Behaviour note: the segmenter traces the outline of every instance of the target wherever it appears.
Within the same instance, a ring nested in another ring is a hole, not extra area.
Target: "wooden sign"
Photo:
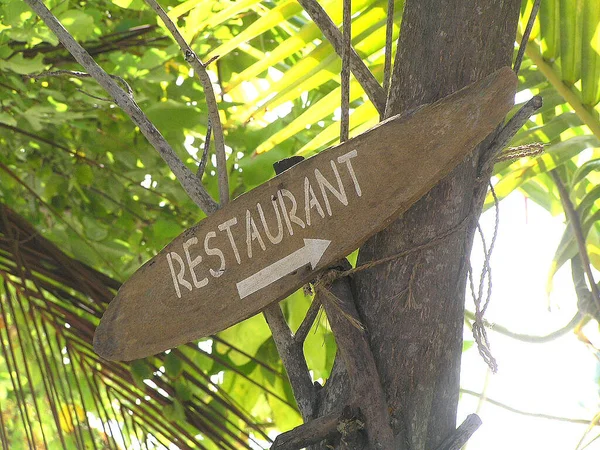
[[[273,302],[281,300],[314,278],[318,272],[347,255],[417,201],[464,159],[502,120],[513,105],[517,81],[513,72],[505,67],[489,77],[408,116],[390,118],[365,133],[302,162],[235,200],[183,233],[143,266],[123,285],[103,316],[94,338],[94,350],[106,359],[127,360],[141,358],[220,331],[257,313]]]

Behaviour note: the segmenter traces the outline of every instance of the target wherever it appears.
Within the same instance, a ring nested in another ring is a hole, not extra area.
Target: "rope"
[[[341,305],[341,301],[329,288],[333,282],[341,278],[350,276],[356,273],[371,269],[382,264],[393,261],[419,251],[432,247],[440,241],[465,228],[465,226],[469,221],[470,217],[468,214],[460,223],[425,243],[404,251],[373,261],[363,264],[351,269],[343,270],[332,268],[319,275],[313,283],[315,293],[322,293],[325,300],[329,300],[333,307],[334,307],[357,328],[364,330],[364,326],[357,320],[344,311]]]
[[[425,243],[386,257],[365,263],[351,269],[343,271],[336,271],[332,281],[338,278],[349,276],[395,260],[409,255],[413,253],[427,249],[433,246],[442,240],[463,229],[468,222],[470,216],[466,216],[460,223],[440,235],[433,238],[429,241]]]
[[[496,241],[498,235],[499,221],[499,215],[498,198],[491,183],[489,183],[490,190],[494,199],[495,215],[495,222],[493,236],[488,250],[483,230],[478,223],[477,228],[478,232],[482,241],[485,257],[478,288],[477,295],[475,292],[472,269],[471,265],[468,266],[468,275],[471,292],[475,306],[475,319],[472,325],[472,332],[480,354],[493,373],[496,373],[498,368],[497,362],[493,356],[490,349],[490,344],[484,322],[484,316],[491,300],[492,286],[492,281],[490,260]],[[487,280],[487,290],[484,296],[485,281]]]
[[[483,244],[485,258],[476,295],[472,271],[472,267],[468,264],[468,275],[471,293],[475,304],[475,319],[472,325],[473,335],[480,354],[493,372],[497,372],[497,363],[490,350],[490,344],[484,324],[484,316],[491,300],[492,286],[490,259],[498,236],[499,216],[498,198],[492,184],[488,183],[494,200],[495,213],[495,222],[493,236],[488,249],[481,225],[477,224],[477,229]],[[326,300],[330,300],[332,305],[355,326],[362,330],[365,326],[342,310],[340,299],[328,289],[332,283],[341,278],[349,276],[407,256],[413,253],[427,249],[457,232],[463,230],[472,216],[467,215],[460,223],[425,243],[392,255],[362,264],[347,270],[341,270],[333,268],[322,273],[313,283],[315,293],[321,292]],[[487,290],[485,289],[487,279]]]

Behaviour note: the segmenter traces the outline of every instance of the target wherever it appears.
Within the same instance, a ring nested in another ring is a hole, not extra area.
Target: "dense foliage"
[[[3,0],[0,5],[0,199],[9,209],[0,218],[3,245],[0,249],[2,307],[0,319],[0,425],[11,448],[30,448],[27,440],[53,448],[71,445],[116,448],[121,438],[130,443],[130,436],[154,435],[159,442],[177,441],[180,447],[229,448],[246,445],[251,435],[264,440],[269,429],[287,430],[301,421],[264,318],[258,315],[204,342],[131,364],[105,364],[90,351],[91,332],[115,289],[143,263],[187,227],[204,218],[160,158],[123,112],[114,106],[94,80],[61,74],[32,77],[40,72],[82,70],[22,0]],[[203,61],[219,56],[208,68],[217,91],[229,156],[230,188],[233,198],[273,177],[272,162],[296,154],[309,155],[339,141],[340,58],[295,0],[170,0],[161,2]],[[540,93],[545,105],[514,138],[512,146],[541,142],[546,145],[544,155],[496,164],[496,191],[501,199],[517,188],[554,215],[564,211],[550,170],[557,169],[580,215],[592,264],[600,270],[600,173],[600,4],[595,0],[543,0],[520,73],[520,100]],[[143,0],[100,0],[95,2],[51,0],[44,3],[109,73],[128,81],[138,103],[192,170],[199,162],[207,130],[207,117],[202,88],[170,36]],[[387,0],[353,0],[353,45],[381,83],[383,79]],[[334,340],[321,314],[305,345],[307,360],[315,379],[327,379],[335,352]],[[379,116],[356,81],[351,81],[350,134],[357,135],[379,121]],[[310,303],[310,295],[299,291],[284,302],[284,311],[292,329],[298,327]],[[567,227],[548,278],[579,252],[572,232]],[[210,193],[217,198],[216,163],[212,155],[202,180]],[[322,3],[336,24],[341,24],[341,2],[332,0]],[[403,1],[395,1],[393,38],[399,34]],[[523,1],[519,41],[534,1]],[[104,287],[102,292],[90,292],[81,274]],[[124,439],[108,429],[109,419],[120,425]],[[167,425],[158,425],[157,417],[167,418]],[[60,270],[67,257],[71,268]],[[28,255],[20,264],[19,252]]]

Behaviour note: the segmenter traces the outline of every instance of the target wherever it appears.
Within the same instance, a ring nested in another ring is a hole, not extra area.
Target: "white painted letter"
[[[338,171],[334,161],[331,161],[331,165],[335,176],[338,183],[339,191],[334,188],[332,184],[329,183],[318,169],[315,169],[315,175],[320,187],[328,213],[331,217],[332,213],[331,207],[325,190],[326,187],[343,205],[347,206],[348,204],[347,197]]]
[[[281,217],[278,209],[276,200],[272,200],[272,204],[276,215],[277,221],[277,227],[278,231],[276,236],[274,238],[271,234],[267,224],[261,204],[257,202],[257,208],[267,237],[272,244],[277,244],[281,242],[283,238],[283,229]]]
[[[216,234],[213,230],[207,233],[204,241],[204,245],[205,253],[210,256],[218,256],[220,259],[220,268],[216,271],[211,268],[209,269],[210,273],[214,278],[218,278],[224,273],[225,269],[225,260],[223,252],[217,248],[213,248],[209,247],[209,239],[216,237]]]
[[[256,225],[253,218],[252,218],[249,210],[247,210],[246,214],[246,218],[247,240],[246,238],[248,257],[252,259],[252,241],[256,239],[258,240],[261,247],[263,251],[266,249],[265,245],[260,235]]]
[[[309,181],[308,177],[305,177],[304,185],[305,195],[305,203],[306,223],[309,227],[311,224],[310,209],[314,206],[323,219],[325,216],[324,212],[319,202]]]
[[[342,163],[345,162],[347,166],[349,172],[354,184],[356,192],[359,197],[361,196],[362,192],[353,169],[350,159],[357,156],[357,150],[353,150],[337,158],[338,163]]]
[[[237,219],[235,217],[217,226],[220,231],[226,230],[227,234],[235,256],[237,263],[240,264],[241,262],[239,253],[232,234],[230,229],[232,226],[237,224]]]
[[[280,189],[277,194],[278,194],[279,201],[284,218],[289,231],[290,235],[293,235],[293,231],[292,227],[291,222],[293,222],[300,226],[301,228],[305,228],[305,224],[301,219],[296,216],[297,207],[297,203],[295,197],[289,190],[285,189]],[[292,207],[290,211],[287,211],[285,205],[283,197],[285,196],[292,202]]]
[[[206,278],[198,281],[195,273],[194,268],[202,262],[202,258],[199,254],[194,260],[191,259],[189,251],[189,247],[198,243],[198,238],[194,237],[183,243],[183,247],[192,277],[193,282],[195,287],[198,288],[202,287],[208,284],[208,279]]]
[[[187,281],[183,278],[185,271],[185,266],[183,261],[181,257],[175,252],[167,253],[167,258],[173,281],[177,296],[181,299],[181,293],[179,288],[179,284],[184,285],[190,292],[192,289],[192,285]],[[172,261],[174,259],[179,263],[180,269],[178,274],[176,276]]]

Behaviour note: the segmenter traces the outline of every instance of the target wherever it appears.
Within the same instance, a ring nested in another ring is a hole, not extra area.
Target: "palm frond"
[[[128,363],[101,360],[92,350],[93,333],[104,309],[119,287],[120,283],[69,257],[42,236],[25,220],[5,205],[0,204],[0,398],[0,438],[4,448],[129,448],[134,444],[146,448],[152,443],[166,447],[172,443],[181,448],[233,449],[248,446],[251,433],[268,443],[267,434],[236,401],[211,380],[211,375],[225,366],[243,379],[251,379],[214,353],[203,351],[194,343],[154,357]],[[282,374],[263,363],[278,379]],[[219,340],[233,351],[237,349]],[[270,396],[269,390],[264,387],[263,392]]]

